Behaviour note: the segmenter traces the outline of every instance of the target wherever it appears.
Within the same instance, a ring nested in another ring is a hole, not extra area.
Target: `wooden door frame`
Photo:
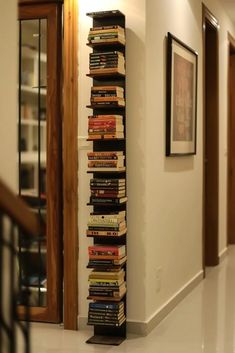
[[[217,45],[216,62],[217,80],[217,84],[215,88],[215,94],[218,99],[215,103],[216,107],[215,122],[217,125],[217,133],[216,140],[217,144],[215,153],[217,157],[217,163],[215,168],[218,180],[217,184],[217,201],[218,203],[219,191],[219,152],[219,94],[219,43],[218,32],[219,24],[216,18],[204,4],[202,4],[202,26],[203,48],[203,205],[202,209],[203,215],[203,221],[202,244],[203,255],[202,258],[202,265],[205,277],[206,259],[206,243],[205,216],[206,184],[205,174],[206,168],[205,169],[206,155],[205,156],[206,148],[206,90],[206,25],[208,24],[216,30],[217,38],[216,37]],[[215,242],[211,245],[214,246],[214,253],[216,253],[212,261],[212,265],[217,265],[219,262],[219,257],[218,253],[219,245],[219,230],[217,225],[217,231],[215,235]]]
[[[231,47],[235,54],[235,39],[228,31],[228,66],[227,79],[228,95],[227,93],[228,118],[227,123],[228,121],[227,128],[227,247],[230,243],[231,244],[229,240],[229,231],[230,225],[229,227],[230,219],[230,211],[229,213],[230,207],[230,181],[231,159],[230,161],[231,149],[230,145],[231,137],[230,133],[231,121],[231,109],[230,102],[231,104],[230,97],[230,74],[231,76],[230,67],[230,63]]]
[[[64,68],[63,73],[63,126],[62,130],[63,150],[63,226],[64,250],[64,329],[77,330],[78,308],[78,146],[77,142],[78,120],[78,0],[18,0],[18,5],[53,3],[64,3],[64,30],[63,63]]]
[[[64,105],[63,120],[63,185],[64,209],[64,329],[77,330],[78,310],[78,142],[77,138],[78,134],[78,0],[64,0],[64,82],[63,93],[64,97],[63,101]]]
[[[40,321],[58,323],[62,321],[62,223],[62,154],[61,123],[61,60],[61,38],[62,34],[61,30],[61,19],[62,9],[61,4],[49,3],[41,3],[33,4],[28,2],[27,6],[21,5],[19,9],[19,20],[47,19],[48,33],[47,43],[48,47],[47,58],[48,71],[50,74],[51,81],[47,81],[47,113],[48,117],[47,128],[47,161],[49,168],[49,173],[46,173],[46,183],[47,187],[50,191],[47,196],[47,213],[46,232],[51,235],[47,239],[47,247],[49,256],[47,256],[47,269],[49,269],[47,273],[47,302],[46,306],[33,307],[31,311],[31,319],[34,321]],[[19,306],[19,314],[25,309]],[[50,50],[52,42],[54,44],[54,50]]]

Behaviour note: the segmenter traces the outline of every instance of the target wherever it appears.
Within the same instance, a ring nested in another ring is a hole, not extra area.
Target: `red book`
[[[122,126],[122,124],[118,124],[114,121],[99,121],[95,122],[89,122],[88,125],[89,128],[100,127],[111,127],[115,128],[118,125]]]
[[[101,254],[99,255],[103,254],[109,256],[124,256],[126,252],[126,250],[125,245],[109,246],[99,245],[95,245],[93,246],[89,246],[88,249],[89,255],[95,256]]]
[[[111,127],[119,126],[123,126],[123,123],[117,122],[114,120],[100,120],[100,119],[96,121],[90,121],[89,119],[88,125],[89,127],[100,126],[113,126]]]

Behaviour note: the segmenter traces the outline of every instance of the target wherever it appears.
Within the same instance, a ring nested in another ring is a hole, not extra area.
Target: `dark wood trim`
[[[78,210],[78,143],[77,139],[78,129],[78,0],[65,0],[64,3],[64,99],[63,97],[64,107],[63,138],[63,166],[64,214],[64,329],[77,330],[78,302]]]
[[[202,264],[205,277],[205,267],[217,265],[219,262],[219,251],[218,208],[219,186],[219,118],[219,46],[218,31],[219,25],[218,21],[206,6],[202,3],[202,25],[203,47],[203,208],[203,232],[202,236],[203,262]],[[213,123],[209,132],[211,134],[210,138],[213,138],[213,157],[208,163],[206,154],[206,135],[206,122],[207,124],[206,115],[206,71],[206,29],[209,28],[216,33],[216,54],[214,57],[214,65],[213,69],[216,74],[214,77],[213,90],[211,90],[211,96],[208,100],[213,101]],[[210,194],[211,213],[209,218],[213,219],[213,234],[210,234],[209,239],[206,235],[206,221],[208,221],[208,216],[205,211],[209,208],[205,206],[208,201],[206,197],[206,171],[208,167],[206,163],[214,164],[210,172],[211,173],[213,169],[213,188],[214,192]]]
[[[0,209],[1,213],[8,215],[20,228],[28,234],[32,236],[39,236],[41,231],[41,227],[38,219],[34,213],[30,212],[28,207],[25,202],[18,197],[0,180]]]
[[[32,321],[44,322],[48,322],[48,311],[47,307],[30,307],[29,313],[31,318],[32,318]],[[23,320],[25,319],[26,315],[26,310],[27,310],[25,306],[18,306],[17,309],[18,314],[20,319]]]
[[[47,165],[52,169],[47,175],[48,194],[49,196],[47,203],[50,210],[48,229],[48,234],[53,237],[48,248],[48,252],[51,257],[48,264],[53,270],[48,273],[48,285],[53,284],[48,290],[53,294],[48,306],[49,312],[49,316],[52,317],[54,322],[61,322],[63,317],[63,268],[62,264],[63,244],[63,216],[62,165],[62,112],[61,108],[62,92],[62,18],[62,4],[51,4],[46,6],[51,7],[54,12],[52,17],[48,19],[48,53],[51,48],[53,53],[48,58],[48,73],[50,73],[50,79],[48,79],[48,92],[51,92],[47,96],[49,110],[47,113],[48,118],[47,147]]]
[[[47,4],[54,3],[58,4],[63,3],[63,0],[18,0],[18,4],[21,6],[24,5],[28,5],[43,4]]]
[[[228,45],[231,46],[232,52],[234,51],[235,53],[235,39],[228,31]]]
[[[228,31],[228,43],[227,52],[228,56],[227,65],[228,65],[227,72],[227,119],[227,228],[226,243],[228,247],[229,241],[229,235],[230,211],[230,199],[229,201],[230,195],[230,187],[229,182],[230,184],[230,178],[229,174],[230,170],[230,132],[229,134],[230,128],[230,100],[230,49],[231,43],[230,39],[231,35]]]
[[[50,72],[50,78],[47,83],[47,158],[47,164],[46,183],[48,192],[47,197],[47,233],[49,236],[47,239],[47,249],[49,256],[47,256],[47,267],[49,270],[47,276],[47,306],[44,308],[31,308],[31,320],[37,320],[58,323],[62,321],[62,261],[62,218],[62,143],[61,132],[62,128],[61,111],[61,74],[62,70],[61,65],[61,48],[62,34],[61,30],[62,4],[50,4],[37,4],[19,7],[19,18],[23,20],[45,18],[48,20],[48,36],[47,40],[48,54],[48,72]]]
[[[234,142],[233,144],[234,138],[235,101],[233,85],[234,87],[234,78],[232,83],[231,81],[231,77],[234,77],[235,72],[234,63],[232,69],[231,64],[231,57],[233,57],[233,63],[235,60],[235,39],[228,31],[228,67],[227,78],[228,92],[227,96],[228,112],[227,137],[227,246],[235,243],[235,238],[233,234],[234,224],[234,209],[233,211],[234,196],[232,196],[232,191],[234,187],[234,174]]]

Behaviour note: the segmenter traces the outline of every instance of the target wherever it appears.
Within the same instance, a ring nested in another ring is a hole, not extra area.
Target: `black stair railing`
[[[31,212],[23,201],[12,193],[9,188],[5,186],[0,179],[0,353],[30,353],[29,319],[30,313],[29,299],[30,293],[27,278],[24,278],[24,284],[22,287],[21,275],[19,267],[19,245],[22,237],[27,240],[24,245],[24,251],[29,251],[31,240],[40,237],[40,224],[35,214]],[[19,316],[18,305],[20,303],[23,308]]]

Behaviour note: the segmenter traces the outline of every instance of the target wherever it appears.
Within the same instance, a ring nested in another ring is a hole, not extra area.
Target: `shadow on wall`
[[[127,239],[128,251],[128,272],[127,276],[128,280],[128,311],[127,316],[129,321],[136,320],[141,321],[145,320],[146,314],[146,283],[144,283],[146,276],[146,210],[145,203],[146,205],[145,153],[146,149],[145,132],[145,46],[143,41],[131,30],[127,28],[126,33],[127,48],[126,46],[126,74],[127,79],[126,84],[127,120],[126,118],[127,134],[127,181],[128,203],[128,235]]]
[[[194,156],[178,156],[176,157],[166,157],[164,163],[164,171],[167,172],[175,172],[190,171],[194,169]]]

